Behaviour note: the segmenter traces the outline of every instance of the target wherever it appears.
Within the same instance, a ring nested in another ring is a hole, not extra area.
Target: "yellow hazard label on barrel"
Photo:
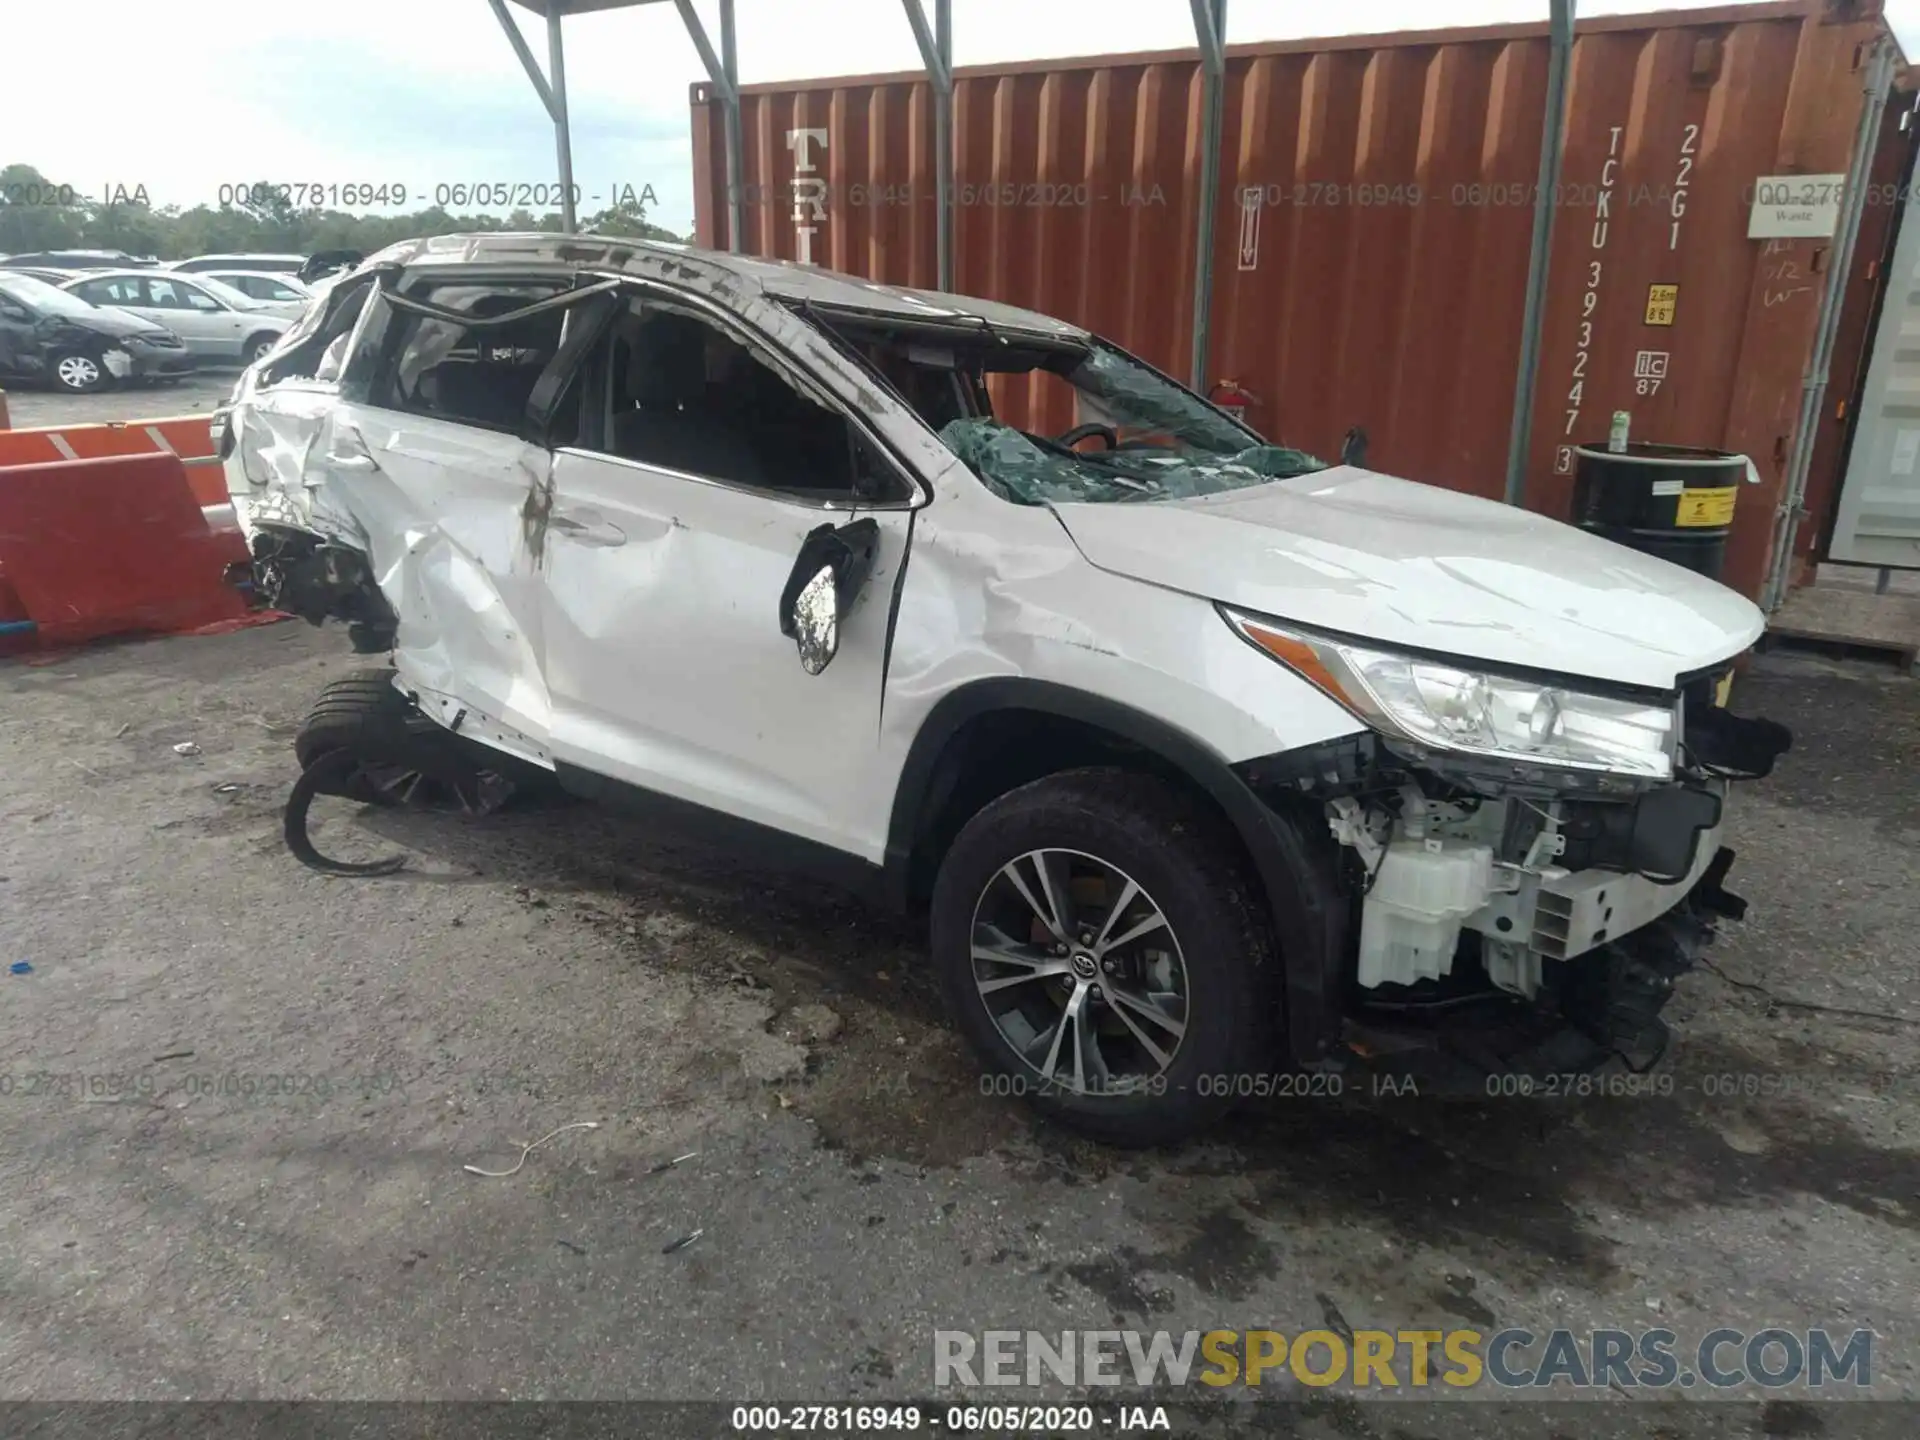
[[[1644,323],[1650,326],[1674,326],[1677,307],[1678,284],[1653,283],[1649,286]]]
[[[1719,488],[1686,490],[1679,498],[1675,522],[1677,527],[1712,527],[1729,525],[1732,521],[1737,493],[1736,485]]]

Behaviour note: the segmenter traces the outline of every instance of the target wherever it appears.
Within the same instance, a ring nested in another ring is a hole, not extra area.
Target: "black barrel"
[[[1722,573],[1739,485],[1748,473],[1746,457],[1709,449],[1634,442],[1618,454],[1600,445],[1577,446],[1573,519],[1581,528],[1717,580]]]

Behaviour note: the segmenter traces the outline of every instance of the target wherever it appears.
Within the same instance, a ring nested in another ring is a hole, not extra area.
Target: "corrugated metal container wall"
[[[1867,199],[1835,338],[1829,388],[1816,421],[1817,433],[1805,503],[1808,518],[1797,535],[1793,584],[1812,580],[1811,566],[1827,553],[1840,495],[1842,473],[1848,458],[1854,406],[1864,383],[1877,329],[1904,198],[1911,193],[1916,135],[1913,118],[1915,76],[1911,74],[1884,112],[1878,145],[1868,177]]]
[[[1502,493],[1548,63],[1546,28],[1538,25],[1232,47],[1228,53],[1209,378],[1233,378],[1256,397],[1249,419],[1269,436],[1329,455],[1355,423],[1370,433],[1370,466],[1486,496]],[[1613,410],[1630,410],[1636,437],[1749,452],[1766,483],[1742,495],[1727,579],[1757,594],[1832,242],[1746,239],[1753,182],[1761,176],[1844,172],[1859,111],[1867,47],[1885,31],[1857,7],[1815,1],[1584,21],[1575,44],[1528,490],[1531,507],[1566,514],[1568,444],[1604,439]],[[1183,378],[1189,369],[1203,85],[1194,53],[1163,53],[956,71],[954,101],[955,289],[1056,314],[1097,330]],[[937,279],[931,91],[922,76],[895,75],[743,89],[745,250],[825,265],[883,281],[931,287]],[[720,108],[706,85],[693,87],[697,230],[703,243],[725,246],[725,162]],[[1036,395],[998,394],[1008,418],[1059,430],[1072,423]]]

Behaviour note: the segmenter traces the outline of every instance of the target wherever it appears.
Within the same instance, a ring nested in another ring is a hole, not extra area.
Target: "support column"
[[[561,213],[564,232],[575,233],[578,228],[575,199],[562,30],[562,16],[556,9],[547,13],[550,89],[550,109],[554,125],[559,178],[561,187]]]
[[[1226,0],[1190,0],[1202,67],[1203,109],[1194,281],[1190,385],[1204,395],[1210,351],[1210,325],[1218,187],[1219,157],[1223,130]]]
[[[934,21],[930,31],[920,0],[903,0],[903,5],[920,51],[933,96],[936,197],[936,249],[937,289],[951,292],[955,286],[952,235],[953,144],[952,139],[952,51],[951,0],[934,0]]]
[[[673,0],[690,39],[695,46],[723,108],[728,190],[728,250],[737,253],[743,249],[744,223],[743,182],[744,157],[739,96],[735,21],[733,0],[720,0],[721,51],[717,54],[690,0]]]
[[[1570,70],[1574,19],[1574,0],[1551,0],[1549,71],[1521,344],[1516,380],[1504,498],[1511,505],[1524,504],[1525,471],[1530,447],[1538,361],[1544,322],[1545,291],[1549,275],[1552,228],[1560,173],[1565,122],[1565,101]]]

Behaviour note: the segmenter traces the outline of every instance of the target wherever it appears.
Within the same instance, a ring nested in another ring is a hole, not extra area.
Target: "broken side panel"
[[[550,454],[514,436],[343,401],[331,387],[293,381],[245,395],[233,408],[235,453],[228,470],[237,514],[251,539],[265,598],[316,621],[329,615],[353,625],[356,649],[391,644],[404,684],[423,693],[423,709],[447,722],[463,707],[501,733],[504,748],[544,765],[551,717],[541,670],[536,585],[538,527],[528,522],[545,492]]]
[[[332,495],[363,524],[371,572],[399,618],[394,657],[405,683],[423,693],[423,708],[445,720],[462,707],[507,732],[504,748],[545,765],[551,717],[542,664],[538,570],[550,453],[510,434],[343,402],[335,410],[327,451],[315,457]]]

